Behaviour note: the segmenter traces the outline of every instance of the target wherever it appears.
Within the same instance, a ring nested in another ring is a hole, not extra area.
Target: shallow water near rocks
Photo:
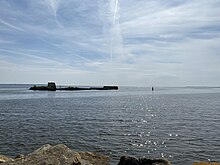
[[[117,163],[122,155],[131,155],[139,157],[144,156],[148,158],[166,158],[175,165],[189,164],[200,161],[220,161],[219,153],[220,149],[220,88],[214,88],[202,87],[174,88],[156,87],[153,93],[150,88],[132,87],[119,87],[119,91],[31,91],[27,89],[33,85],[0,85],[0,153],[9,156],[14,156],[18,154],[26,154],[31,152],[45,144],[57,144],[61,143],[67,145],[70,149],[85,151],[91,151],[110,156],[112,165]]]

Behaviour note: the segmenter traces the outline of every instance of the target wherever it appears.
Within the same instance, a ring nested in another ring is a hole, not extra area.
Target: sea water
[[[32,91],[27,89],[33,85],[2,85],[0,87],[0,154],[14,157],[18,154],[26,154],[31,152],[45,144],[65,144],[71,149],[79,151],[91,151],[110,156],[112,165],[117,163],[122,155],[131,155],[139,157],[154,158],[166,158],[175,165],[189,164],[200,161],[220,161],[220,88],[208,87],[155,87],[155,91],[152,92],[150,87],[119,87],[118,91],[113,90],[109,91]]]

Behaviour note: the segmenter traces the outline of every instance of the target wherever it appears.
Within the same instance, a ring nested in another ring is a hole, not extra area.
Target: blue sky
[[[143,86],[174,86],[197,85],[220,85],[220,0],[171,0],[167,1],[161,0],[71,0],[0,0],[0,83],[47,83],[47,81],[54,81],[60,84],[93,85],[120,85]]]

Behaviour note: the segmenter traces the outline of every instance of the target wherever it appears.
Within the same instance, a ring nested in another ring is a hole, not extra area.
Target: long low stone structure
[[[64,90],[72,91],[83,90],[118,90],[118,86],[110,86],[94,87],[80,87],[75,86],[61,87],[60,85],[58,88],[54,82],[48,82],[48,85],[46,86],[38,86],[34,85],[34,86],[29,88],[30,90],[34,90],[49,91]]]
[[[31,153],[25,156],[26,155],[19,155],[14,158],[14,159],[7,157],[3,155],[0,155],[0,164],[3,165],[109,165],[111,159],[107,156],[101,155],[91,152],[78,152],[71,150],[66,146],[62,144],[52,146],[48,144],[43,146]],[[118,164],[119,165],[170,165],[170,164],[167,160],[163,159],[150,159],[142,158],[138,159],[134,157],[124,156],[122,156]]]

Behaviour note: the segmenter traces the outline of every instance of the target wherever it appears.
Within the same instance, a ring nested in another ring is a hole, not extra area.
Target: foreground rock
[[[65,145],[59,144],[60,145],[53,146],[49,145],[45,145],[38,149],[32,153],[25,156],[19,156],[15,159],[12,159],[5,157],[2,156],[3,160],[1,164],[2,165],[109,165],[109,161],[110,161],[109,157],[105,156],[99,156],[93,153],[88,152],[81,152],[79,153],[71,150],[67,147]]]
[[[94,153],[90,152],[76,152],[71,150],[66,146],[61,144],[53,146],[47,144],[38,149],[32,153],[29,154],[25,156],[26,155],[19,155],[14,158],[16,159],[12,159],[2,155],[0,155],[0,165],[109,165],[110,160],[109,157],[105,156],[98,155]],[[134,157],[122,156],[118,165],[170,165],[170,164],[167,160],[163,159],[150,159],[142,158],[138,159]]]
[[[3,163],[9,161],[11,161],[14,160],[3,155],[0,155],[0,163]]]
[[[139,158],[139,159],[134,157],[124,156],[122,156],[119,163],[117,164],[120,165],[172,165],[165,159],[155,159]]]

